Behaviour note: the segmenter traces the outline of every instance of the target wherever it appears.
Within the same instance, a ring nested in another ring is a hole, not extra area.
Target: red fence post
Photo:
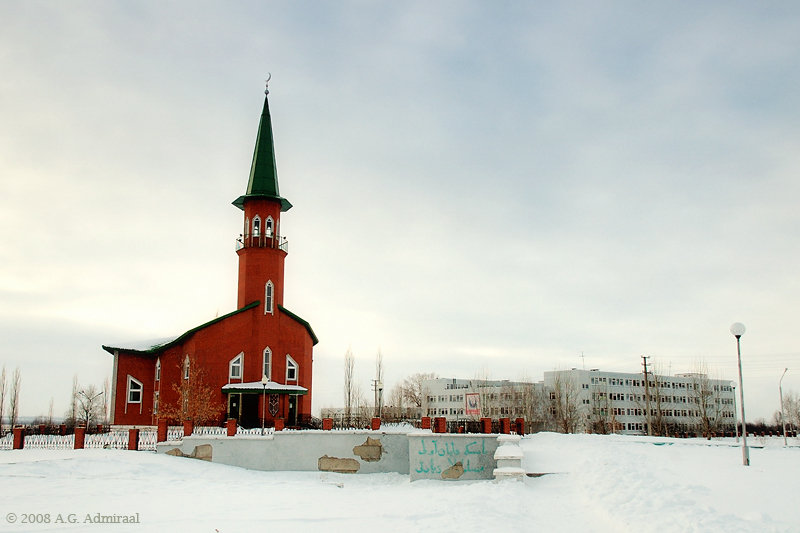
[[[429,417],[422,417],[421,420],[421,429],[431,429],[431,418]]]
[[[164,442],[167,440],[168,432],[168,421],[159,417],[157,425],[157,442]]]
[[[485,433],[490,434],[492,433],[492,419],[490,418],[485,417],[480,419],[481,427],[481,433]]]
[[[75,427],[74,440],[74,449],[84,449],[85,437],[85,431],[86,431],[84,427]]]
[[[12,448],[16,450],[22,449],[24,448],[25,432],[25,427],[13,427],[13,443]]]
[[[446,417],[436,417],[434,420],[434,433],[446,433]]]
[[[97,424],[96,428],[96,432],[99,434],[103,433],[104,431],[104,426],[101,424]]]
[[[525,422],[524,418],[520,418],[522,417],[516,419],[516,433],[522,437],[525,433]]]
[[[228,418],[226,423],[227,433],[227,437],[232,437],[237,434],[238,426],[238,421],[232,418]]]
[[[59,434],[62,436],[66,435],[66,424],[61,424],[59,427]]]
[[[185,420],[183,423],[184,433],[184,437],[192,435],[194,426],[193,420]]]
[[[372,431],[376,431],[380,430],[381,422],[381,418],[377,417],[373,417],[371,420],[371,429]]]
[[[138,451],[139,437],[139,429],[129,429],[129,435],[128,450]]]
[[[323,418],[323,430],[326,431],[331,431],[333,428],[333,419],[331,418]]]
[[[500,433],[503,434],[510,434],[510,418],[500,418],[499,423],[500,421]]]

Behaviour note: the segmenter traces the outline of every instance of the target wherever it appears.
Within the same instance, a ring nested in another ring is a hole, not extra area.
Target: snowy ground
[[[305,472],[260,472],[151,453],[104,450],[53,451],[29,450],[0,452],[0,531],[168,531],[172,532],[317,531],[655,531],[800,531],[800,441],[790,438],[791,449],[778,446],[778,439],[771,439],[766,447],[751,450],[751,468],[741,466],[741,450],[730,440],[707,441],[542,433],[523,438],[526,471],[553,473],[519,483],[418,481],[410,484],[408,476],[396,474],[346,475]],[[139,515],[140,524],[95,525],[83,521],[97,515]],[[50,514],[50,524],[21,524],[24,514]],[[17,515],[14,524],[8,522],[9,512]],[[78,523],[68,524],[70,513]],[[55,523],[59,514],[66,523]]]

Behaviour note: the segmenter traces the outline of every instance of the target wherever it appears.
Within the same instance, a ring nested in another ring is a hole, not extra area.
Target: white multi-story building
[[[542,383],[514,382],[507,380],[494,380],[443,378],[424,380],[422,386],[422,412],[431,417],[444,417],[448,420],[476,419],[482,416],[498,418],[524,416],[526,412],[524,407],[529,396],[536,393],[541,394]],[[477,406],[482,414],[469,414],[467,407],[467,395],[477,395]]]
[[[476,419],[482,416],[495,418],[508,417],[523,417],[535,427],[564,430],[558,418],[569,412],[571,431],[647,434],[649,426],[654,434],[697,433],[725,433],[734,431],[735,417],[734,389],[731,381],[711,378],[704,374],[694,373],[665,376],[648,373],[646,381],[643,374],[571,369],[544,373],[544,381],[536,383],[493,380],[442,378],[427,380],[422,383],[422,414],[433,417],[444,417],[448,420]],[[480,413],[470,412],[467,407],[467,395],[477,396]]]
[[[553,415],[557,401],[569,402],[577,406],[580,429],[587,431],[596,431],[599,423],[604,430],[628,434],[647,434],[649,424],[653,434],[664,433],[670,434],[687,432],[706,433],[734,432],[735,423],[735,408],[734,391],[731,380],[710,379],[706,374],[692,373],[665,376],[648,373],[646,381],[644,374],[571,369],[544,373],[544,385],[553,404],[550,408]]]

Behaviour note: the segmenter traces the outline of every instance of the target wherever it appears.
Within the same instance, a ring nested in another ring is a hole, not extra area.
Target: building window
[[[142,394],[143,388],[142,383],[129,375],[128,378],[127,393],[127,397],[128,403],[141,404],[142,400]]]
[[[159,404],[159,391],[155,391],[154,393],[153,406],[153,414],[158,414]]]
[[[156,382],[160,381],[161,369],[161,365],[160,358],[158,358],[156,363],[155,374],[155,380]]]
[[[190,378],[190,360],[188,354],[187,354],[185,358],[184,365],[183,364],[184,376],[184,380],[189,380]]]
[[[245,221],[244,230],[244,236],[246,237],[249,235],[250,231],[250,224],[249,217],[246,217]]]
[[[265,223],[265,236],[270,239],[273,235],[273,224],[274,226],[273,220],[271,216],[268,216]]]
[[[286,381],[297,381],[298,370],[298,366],[296,362],[287,354],[286,359]]]
[[[253,220],[253,236],[257,238],[260,234],[261,226],[261,221],[258,215],[256,215]]]
[[[270,348],[266,347],[263,352],[263,375],[269,380],[271,380],[271,358],[272,354]]]
[[[268,281],[265,287],[265,299],[264,314],[273,314],[274,286],[272,282]]]
[[[230,361],[229,366],[229,379],[242,379],[242,367],[243,351]]]

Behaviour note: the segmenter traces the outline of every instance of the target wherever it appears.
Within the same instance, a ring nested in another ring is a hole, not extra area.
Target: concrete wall
[[[198,446],[211,445],[211,461],[224,464],[258,470],[275,471],[335,471],[353,473],[399,472],[405,474],[409,473],[408,437],[404,434],[363,431],[303,431],[299,432],[277,432],[271,436],[249,436],[221,437],[187,436],[180,442],[157,444],[157,451],[161,454],[177,448],[185,455],[191,455]]]
[[[498,446],[497,435],[475,434],[448,434],[414,433],[408,435],[410,466],[409,471],[412,481],[419,479],[450,479],[473,480],[493,478],[493,470],[496,466],[494,454]]]
[[[178,442],[166,442],[157,444],[157,452],[206,459],[218,463],[257,470],[274,471],[325,471],[349,473],[375,473],[396,472],[410,475],[412,481],[418,479],[460,479],[465,480],[492,479],[496,462],[493,457],[498,444],[496,435],[472,434],[434,434],[426,431],[408,434],[373,431],[303,431],[299,432],[278,432],[268,436],[189,436]]]

